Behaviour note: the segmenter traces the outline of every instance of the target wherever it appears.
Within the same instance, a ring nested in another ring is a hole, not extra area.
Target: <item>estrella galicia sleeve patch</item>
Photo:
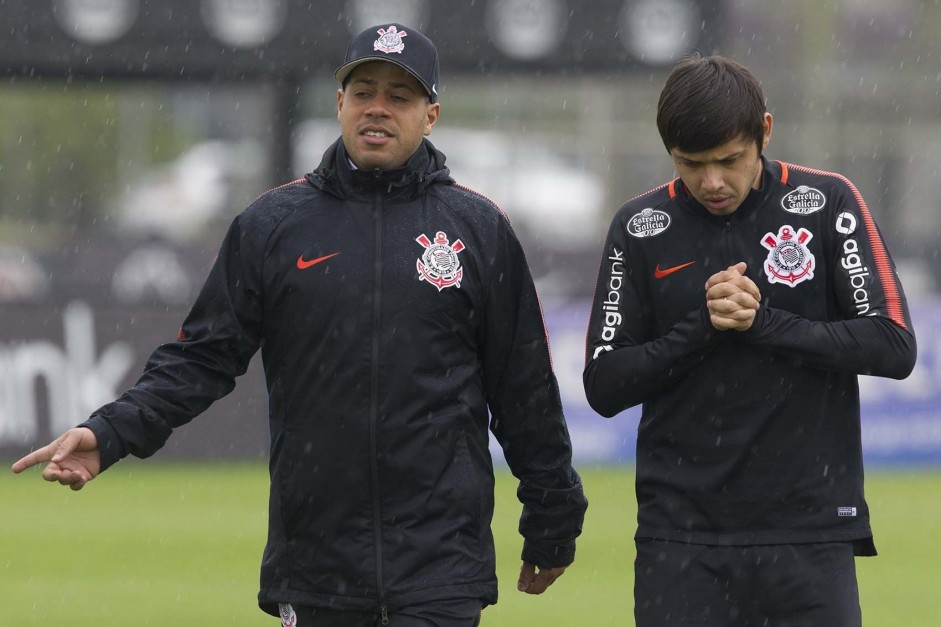
[[[808,215],[819,211],[825,207],[826,203],[826,197],[820,190],[805,185],[801,185],[781,198],[781,205],[784,210],[790,213],[798,215]]]
[[[628,219],[626,227],[628,234],[636,238],[643,238],[652,237],[661,234],[669,228],[671,221],[670,215],[663,211],[651,208],[646,208]]]

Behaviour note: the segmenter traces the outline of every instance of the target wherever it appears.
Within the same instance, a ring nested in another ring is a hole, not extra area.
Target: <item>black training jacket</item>
[[[259,603],[266,612],[277,614],[276,602],[378,611],[436,600],[471,597],[494,603],[497,596],[492,530],[494,476],[488,446],[488,428],[495,434],[519,483],[523,559],[545,568],[571,564],[587,504],[571,460],[571,448],[536,292],[520,246],[503,212],[481,196],[453,183],[442,154],[426,141],[404,168],[392,172],[352,170],[341,141],[328,150],[316,172],[265,194],[234,220],[204,287],[182,327],[179,340],[156,349],[137,385],[84,423],[98,436],[105,468],[126,453],[145,458],[162,446],[171,432],[231,390],[257,348],[261,348],[268,391],[271,435],[269,534],[262,565]]]
[[[638,537],[703,544],[730,545],[853,541],[861,552],[872,552],[871,532],[863,487],[858,374],[905,378],[914,367],[916,347],[906,299],[884,242],[861,195],[845,177],[774,161],[765,161],[761,190],[752,190],[738,210],[726,218],[712,215],[692,197],[679,179],[627,202],[614,218],[606,242],[588,329],[584,383],[589,403],[607,418],[643,402],[637,446]],[[753,326],[747,332],[713,330],[705,304],[705,283],[710,276],[740,261],[747,262],[747,274],[758,286],[762,297]]]

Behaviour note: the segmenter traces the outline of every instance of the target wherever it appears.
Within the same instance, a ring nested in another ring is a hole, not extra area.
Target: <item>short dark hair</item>
[[[657,126],[668,153],[674,148],[691,153],[706,151],[742,136],[755,141],[760,155],[763,149],[765,100],[760,84],[753,74],[744,66],[730,59],[716,55],[704,57],[695,53],[677,64],[672,70],[660,95],[657,114]]]

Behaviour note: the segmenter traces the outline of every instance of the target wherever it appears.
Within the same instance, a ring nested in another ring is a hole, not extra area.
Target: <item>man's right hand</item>
[[[520,575],[518,581],[517,589],[522,592],[535,595],[542,594],[557,579],[564,573],[567,567],[563,566],[554,568],[542,568],[527,562],[523,562],[521,566]]]
[[[43,478],[48,481],[56,481],[63,485],[68,485],[73,490],[79,490],[99,474],[101,465],[97,440],[91,429],[79,427],[68,430],[49,444],[23,457],[12,465],[12,472],[19,473],[39,463],[49,462],[42,474]]]

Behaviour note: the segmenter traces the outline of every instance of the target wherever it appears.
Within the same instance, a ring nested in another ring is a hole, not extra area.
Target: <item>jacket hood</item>
[[[371,170],[353,169],[341,137],[326,150],[319,166],[305,177],[313,186],[326,192],[344,199],[368,199],[378,190],[384,190],[390,199],[408,200],[422,194],[428,186],[435,184],[453,184],[449,169],[445,166],[446,156],[425,139],[403,167],[390,170]]]

